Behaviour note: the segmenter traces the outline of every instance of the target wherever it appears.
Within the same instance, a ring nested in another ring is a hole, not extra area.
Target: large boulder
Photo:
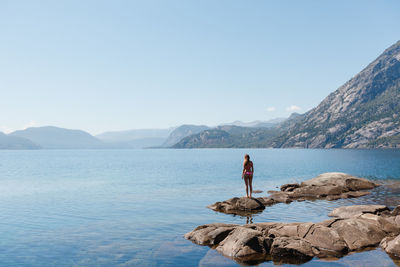
[[[265,254],[269,251],[269,247],[265,247],[264,241],[265,239],[261,231],[259,231],[244,227],[236,227],[219,245],[216,249],[223,254],[229,257],[242,258],[252,256],[258,257],[257,256]]]
[[[289,263],[293,258],[300,260],[308,260],[312,259],[314,255],[313,248],[311,244],[305,240],[297,237],[278,237],[273,239],[273,242],[271,246],[270,252],[269,252],[272,257],[280,259],[288,259]]]
[[[308,186],[326,186],[331,185],[343,187],[348,189],[348,191],[355,191],[359,190],[372,189],[378,185],[366,179],[353,176],[348,174],[337,172],[330,172],[328,173],[324,173],[316,177],[301,183],[301,187]]]
[[[184,237],[192,241],[197,244],[202,245],[215,245],[219,244],[223,240],[224,240],[233,229],[239,225],[229,224],[216,223],[214,224],[210,224],[199,226],[191,232],[187,233]]]
[[[330,226],[335,229],[339,235],[346,243],[349,250],[358,250],[366,247],[370,247],[379,244],[382,239],[388,234],[383,231],[380,224],[376,221],[356,217],[337,221]]]

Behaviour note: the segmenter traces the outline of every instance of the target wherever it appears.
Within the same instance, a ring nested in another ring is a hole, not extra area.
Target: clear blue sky
[[[270,1],[200,0],[86,1],[38,1],[0,0],[0,132],[32,126],[50,125],[86,130],[93,134],[105,131],[141,128],[163,128],[185,123],[214,125],[235,120],[252,121],[288,116],[293,110],[302,113],[317,105],[320,101],[371,62],[385,49],[400,39],[400,1]]]

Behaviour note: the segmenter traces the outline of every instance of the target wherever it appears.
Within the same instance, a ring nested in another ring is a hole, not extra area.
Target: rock
[[[352,191],[344,193],[343,193],[338,197],[343,199],[350,198],[355,198],[365,196],[370,194],[370,192],[364,191]]]
[[[331,185],[344,187],[349,189],[349,191],[363,190],[368,189],[373,189],[378,185],[366,179],[353,176],[344,173],[336,172],[331,172],[329,173],[325,173],[318,176],[312,179],[302,182],[300,186],[326,186]]]
[[[380,246],[388,253],[394,256],[400,257],[400,235],[399,235],[395,237],[387,237],[381,241]]]
[[[290,203],[295,200],[299,201],[320,199],[333,200],[344,198],[350,198],[361,197],[370,194],[370,192],[358,190],[372,189],[378,186],[378,185],[363,178],[359,178],[343,173],[332,172],[334,173],[324,173],[312,179],[305,181],[300,184],[295,183],[291,184],[286,184],[281,186],[281,191],[268,191],[269,195],[268,197],[258,198],[234,198],[221,202],[217,202],[207,207],[213,210],[230,214],[245,215],[262,211],[267,206],[279,203]]]
[[[400,206],[396,206],[391,212],[392,215],[395,216],[400,215]]]
[[[307,222],[283,223],[259,223],[247,225],[224,224],[220,223],[203,225],[198,227],[184,237],[197,244],[213,246],[218,252],[243,264],[258,263],[272,258],[274,262],[283,263],[299,263],[309,260],[314,257],[324,258],[341,257],[352,251],[357,251],[369,247],[374,247],[380,244],[389,254],[400,255],[400,215],[392,215],[396,212],[390,212],[386,206],[376,205],[359,205],[338,208],[331,212],[337,217],[317,223]]]
[[[243,197],[239,198],[235,197],[228,200],[221,202],[217,202],[207,207],[215,211],[231,214],[243,215],[260,212],[261,211],[265,209],[265,205],[263,204],[264,200],[263,198],[251,198]]]
[[[285,203],[287,204],[293,201],[290,198],[290,197],[289,193],[283,192],[278,192],[280,191],[276,192],[275,192],[270,195],[269,198],[273,200],[274,203]]]
[[[366,247],[370,247],[379,244],[382,239],[388,234],[381,229],[381,224],[375,221],[361,218],[354,217],[343,220],[340,220],[334,223],[330,226],[335,229],[339,235],[346,243],[349,250],[358,250]]]
[[[271,256],[279,258],[294,258],[302,260],[311,260],[314,255],[311,244],[303,239],[296,237],[278,237],[273,240],[270,251]]]
[[[280,190],[286,192],[290,192],[299,187],[300,187],[300,185],[296,183],[292,184],[285,184],[280,187]]]
[[[310,228],[306,235],[303,238],[311,244],[314,248],[314,255],[320,257],[327,257],[331,256],[335,257],[339,257],[347,253],[349,249],[346,243],[336,230],[334,228],[321,225],[315,225]]]
[[[332,211],[329,215],[329,216],[334,217],[344,218],[348,218],[360,215],[365,213],[378,214],[384,211],[389,210],[389,208],[383,205],[355,205],[351,206],[346,206],[337,208]]]
[[[265,247],[263,234],[259,231],[244,227],[236,227],[220,244],[216,249],[218,251],[227,256],[232,257],[239,258],[266,254],[270,247]]]
[[[209,224],[200,226],[195,229],[191,232],[185,234],[185,238],[192,241],[197,244],[202,245],[216,245],[224,239],[225,239],[228,234],[238,225],[230,224],[221,224],[215,223],[217,224]]]

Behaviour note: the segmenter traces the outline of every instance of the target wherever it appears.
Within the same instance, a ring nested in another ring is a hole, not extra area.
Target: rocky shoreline
[[[380,246],[392,257],[400,257],[400,205],[391,211],[386,205],[354,205],[336,208],[328,215],[333,218],[320,222],[296,222],[292,223],[278,222],[268,222],[242,225],[234,224],[215,223],[198,226],[192,231],[184,235],[185,238],[199,245],[209,246],[223,255],[232,259],[241,264],[255,264],[270,260],[279,263],[304,263],[314,258],[337,259],[350,253]],[[278,203],[289,203],[293,201],[312,200],[320,199],[331,200],[342,198],[357,197],[369,194],[366,190],[375,188],[379,185],[365,179],[356,177],[341,173],[327,173],[298,184],[289,184],[281,186],[281,191],[274,191],[266,198],[235,198],[210,205],[209,208],[221,212],[241,215],[250,213],[261,212],[266,206]]]
[[[309,261],[314,257],[323,258],[339,258],[351,252],[373,247],[380,245],[390,256],[400,256],[400,210],[400,206],[391,211],[388,207],[381,205],[357,205],[337,208],[328,215],[334,218],[316,223],[309,222],[287,223],[259,223],[243,225],[217,223],[203,225],[196,228],[191,232],[185,234],[185,238],[199,245],[206,245],[212,247],[222,254],[242,264],[252,264],[270,260],[283,263],[299,263]]]
[[[231,214],[241,215],[243,216],[255,213],[262,212],[266,206],[270,206],[279,203],[290,203],[294,201],[315,200],[319,199],[332,200],[347,198],[354,198],[364,196],[370,194],[367,190],[375,188],[380,185],[363,178],[356,177],[343,173],[332,172],[322,174],[314,178],[301,183],[287,184],[281,186],[280,191],[269,191],[270,195],[267,197],[249,198],[243,197],[239,198],[235,197],[221,202],[217,202],[207,207],[213,210],[224,213]]]

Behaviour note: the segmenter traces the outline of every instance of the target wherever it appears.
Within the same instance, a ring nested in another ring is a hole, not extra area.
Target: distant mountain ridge
[[[224,126],[229,125],[243,127],[263,128],[274,127],[285,120],[287,119],[285,118],[277,118],[273,119],[265,121],[258,120],[250,122],[244,122],[237,120],[233,122],[229,123],[225,123],[218,125],[220,126]]]
[[[119,141],[117,142],[125,141],[129,141],[137,139],[150,138],[164,138],[166,139],[176,127],[169,127],[171,128],[161,129],[137,129],[118,131],[111,131],[102,133],[95,136],[97,138],[104,141],[110,142]]]
[[[9,136],[16,137],[24,138],[30,140],[34,143],[45,149],[94,149],[105,148],[104,143],[99,140],[88,133],[80,130],[73,130],[67,129],[51,126],[45,126],[43,127],[34,127],[28,128],[24,130],[20,130],[10,133]]]
[[[223,148],[248,148],[267,147],[268,141],[269,140],[278,135],[278,131],[276,127],[270,128],[263,128],[243,127],[228,125],[224,126],[219,126],[215,128],[208,129],[196,134],[187,136],[171,147],[174,148],[216,148],[214,147]]]
[[[242,134],[233,134],[218,127],[183,139],[172,147],[177,148],[216,147],[263,147],[286,148],[294,147],[303,148],[400,148],[400,41],[387,49],[375,60],[359,73],[327,97],[316,107],[304,114],[293,114],[286,120],[273,127],[273,131],[267,133],[261,138],[263,133],[257,130],[241,129]]]
[[[191,135],[196,134],[205,130],[210,129],[210,127],[203,125],[182,125],[178,127],[173,131],[172,131],[168,138],[165,141],[162,146],[163,147],[170,147],[174,145],[184,138]]]
[[[0,132],[0,149],[38,149],[41,147],[40,146],[25,138],[20,137],[16,136],[10,136]]]

